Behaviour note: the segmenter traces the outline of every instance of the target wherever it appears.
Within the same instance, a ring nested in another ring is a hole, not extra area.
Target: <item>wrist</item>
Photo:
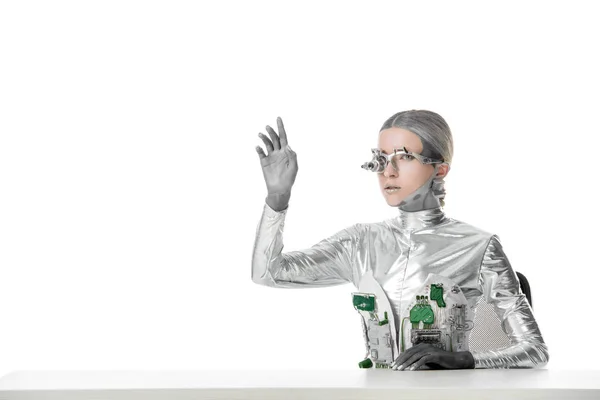
[[[286,191],[288,192],[270,193],[268,194],[265,200],[269,207],[276,211],[282,211],[287,208],[291,195],[291,191]]]
[[[474,369],[475,367],[475,360],[473,354],[469,351],[458,352],[462,357],[462,361],[461,365],[463,366],[463,369]]]

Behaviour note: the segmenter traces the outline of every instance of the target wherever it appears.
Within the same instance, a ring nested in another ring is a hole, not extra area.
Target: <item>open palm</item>
[[[281,118],[277,119],[279,135],[269,126],[265,126],[270,138],[259,132],[259,136],[263,141],[268,151],[268,155],[257,145],[256,150],[259,155],[264,177],[269,194],[276,194],[289,193],[295,181],[298,170],[298,166],[296,153],[289,147],[285,130]]]

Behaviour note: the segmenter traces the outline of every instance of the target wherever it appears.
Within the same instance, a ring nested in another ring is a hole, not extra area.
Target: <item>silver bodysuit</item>
[[[369,270],[387,295],[393,311],[396,328],[405,316],[403,305],[414,300],[417,289],[421,287],[429,274],[434,273],[451,279],[463,292],[471,309],[475,312],[475,325],[470,340],[469,349],[475,358],[475,368],[531,368],[545,366],[549,359],[548,350],[534,317],[529,303],[520,288],[518,278],[504,253],[498,237],[466,223],[447,217],[441,207],[410,212],[399,209],[399,216],[375,223],[358,223],[331,236],[308,249],[283,253],[283,232],[285,217],[289,208],[279,212],[273,210],[265,203],[262,216],[257,228],[252,261],[252,278],[255,283],[277,288],[315,288],[351,283],[358,288],[360,279]]]

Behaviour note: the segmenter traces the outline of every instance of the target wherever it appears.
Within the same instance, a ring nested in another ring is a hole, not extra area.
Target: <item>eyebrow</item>
[[[406,148],[407,152],[414,152],[409,149],[405,147],[407,146],[403,146],[395,149],[402,150],[403,147]],[[384,154],[388,155],[388,153],[382,149],[379,148],[380,151]]]

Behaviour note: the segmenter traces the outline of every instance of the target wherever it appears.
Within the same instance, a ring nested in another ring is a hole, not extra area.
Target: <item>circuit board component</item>
[[[392,333],[390,327],[388,314],[386,310],[382,320],[377,313],[377,309],[376,296],[371,293],[362,293],[358,292],[352,294],[353,298],[353,306],[359,312],[363,318],[365,329],[365,339],[368,343],[368,357],[359,363],[359,368],[370,368],[374,365],[377,368],[388,368],[393,361],[393,357],[392,344],[393,346]]]

